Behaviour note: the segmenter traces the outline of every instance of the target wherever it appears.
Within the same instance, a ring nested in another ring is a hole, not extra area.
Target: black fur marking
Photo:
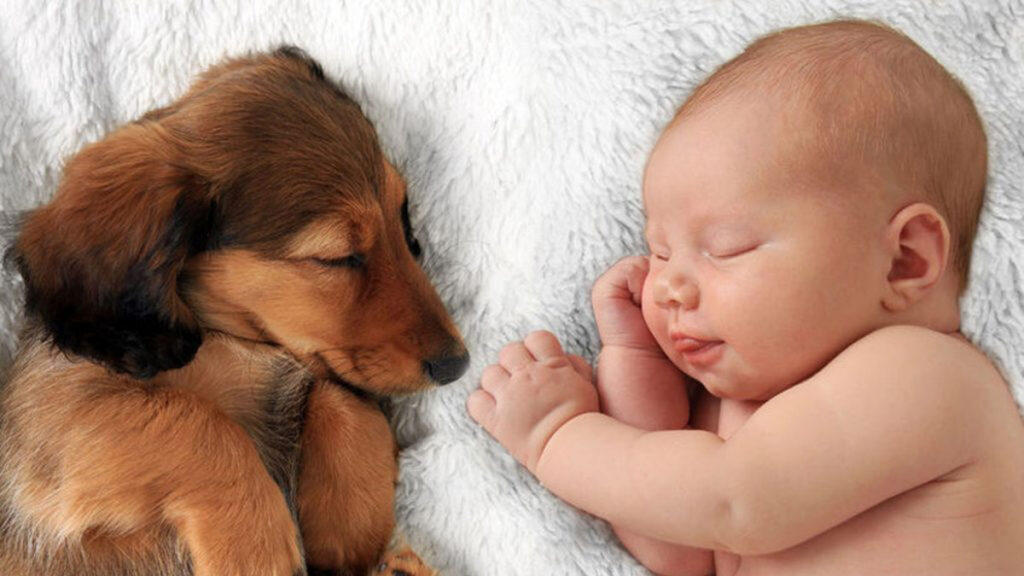
[[[309,69],[311,74],[317,79],[323,81],[325,77],[322,67],[316,60],[311,57],[303,50],[293,45],[282,45],[274,52],[275,56],[281,56],[300,61],[306,65]]]
[[[186,255],[190,257],[219,247],[222,217],[219,204],[215,201],[200,200],[206,194],[196,193],[186,193],[180,195],[177,199],[173,213],[161,245],[166,246],[184,246]],[[192,183],[190,190],[199,187],[202,183]]]
[[[54,344],[66,353],[81,355],[98,361],[118,372],[127,373],[140,378],[150,378],[160,371],[181,366],[191,361],[201,341],[199,331],[178,325],[173,325],[159,314],[147,300],[143,287],[138,286],[115,295],[102,295],[99,302],[86,302],[86,292],[81,283],[82,275],[74,270],[78,267],[71,263],[63,272],[65,276],[60,286],[53,294],[45,295],[34,289],[31,274],[20,254],[15,259],[26,285],[25,309],[29,316],[41,320]]]
[[[124,285],[129,287],[115,295],[102,295],[99,302],[87,302],[84,289],[80,284],[81,275],[67,272],[60,288],[48,299],[32,288],[32,278],[26,265],[19,261],[26,288],[26,311],[30,316],[41,319],[54,344],[65,352],[79,355],[99,361],[115,371],[146,379],[164,370],[180,367],[191,361],[201,342],[201,335],[197,329],[173,323],[162,314],[153,291],[152,271],[141,269],[129,272]]]
[[[247,426],[247,430],[253,438],[267,471],[282,491],[293,517],[297,518],[297,480],[301,450],[301,439],[312,376],[292,360],[281,357],[276,363],[273,377],[266,387],[261,421],[256,426]]]
[[[198,327],[173,318],[168,306],[177,301],[177,275],[185,259],[208,249],[215,244],[219,226],[214,210],[187,189],[179,195],[174,209],[155,247],[123,272],[122,278],[106,278],[112,271],[96,269],[99,256],[85,251],[60,263],[60,283],[46,291],[35,285],[28,263],[16,252],[13,257],[26,285],[26,310],[29,315],[42,321],[55,345],[66,353],[83,356],[104,364],[115,371],[143,379],[151,378],[160,372],[182,367],[192,360],[203,340]],[[103,290],[103,286],[113,286],[115,290]]]
[[[328,78],[326,76],[320,63],[303,50],[293,45],[281,45],[274,53],[275,56],[291,58],[299,61],[305,64],[309,69],[314,78],[323,82],[328,85],[338,97],[346,101],[354,104],[355,102],[344,89]]]

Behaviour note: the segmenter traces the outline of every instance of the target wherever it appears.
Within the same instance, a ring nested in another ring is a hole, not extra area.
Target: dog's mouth
[[[385,398],[375,393],[355,385],[339,377],[333,375],[326,380],[337,385],[358,398],[368,402],[380,404]]]
[[[325,358],[319,353],[314,353],[314,357],[318,365],[313,371],[317,376],[333,383],[357,397],[366,401],[378,403],[383,399],[379,394],[355,384],[339,375]]]
[[[380,403],[383,399],[382,395],[360,386],[341,376],[337,372],[322,354],[315,351],[311,356],[306,357],[304,363],[309,371],[318,379],[326,380],[335,384],[359,398],[371,402]],[[223,331],[215,331],[256,344],[266,345],[288,351],[287,347],[272,339],[253,339],[229,332]],[[293,351],[293,357],[302,360],[301,356],[296,356]],[[266,329],[261,332],[266,335]]]

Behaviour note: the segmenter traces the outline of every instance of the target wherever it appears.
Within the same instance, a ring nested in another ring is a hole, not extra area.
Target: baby
[[[602,344],[594,386],[587,362],[565,353],[553,335],[539,331],[505,347],[468,400],[469,413],[552,492],[579,508],[609,521],[627,549],[658,574],[777,575],[1024,575],[1024,425],[1006,383],[990,362],[961,335],[958,298],[964,287],[986,179],[986,139],[977,112],[962,86],[912,40],[886,27],[861,21],[841,21],[785,30],[760,39],[714,74],[688,99],[661,136],[648,161],[643,185],[649,258],[628,258],[611,267],[593,287],[593,302]]]

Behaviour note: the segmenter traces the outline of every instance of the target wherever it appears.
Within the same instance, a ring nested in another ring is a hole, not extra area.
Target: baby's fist
[[[509,343],[499,354],[499,363],[487,367],[482,374],[481,387],[470,395],[467,405],[471,417],[479,423],[507,449],[511,455],[533,472],[548,441],[561,426],[577,415],[598,410],[597,394],[589,378],[584,375],[578,360],[566,356],[556,338],[550,332],[533,332],[522,342]]]
[[[657,342],[647,327],[642,314],[641,304],[643,287],[649,270],[649,260],[641,256],[632,256],[621,259],[606,271],[594,284],[591,296],[597,325],[603,346],[619,346],[654,350],[658,348]]]

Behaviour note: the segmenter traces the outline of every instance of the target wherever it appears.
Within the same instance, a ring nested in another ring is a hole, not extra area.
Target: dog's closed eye
[[[340,268],[359,269],[365,267],[366,261],[366,256],[361,253],[355,253],[341,258],[313,258],[313,261],[322,266],[330,268]]]

